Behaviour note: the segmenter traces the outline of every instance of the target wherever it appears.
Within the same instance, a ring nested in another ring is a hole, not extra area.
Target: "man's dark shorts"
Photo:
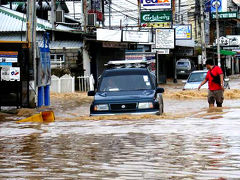
[[[208,94],[208,103],[210,104],[214,104],[216,102],[218,104],[222,104],[224,99],[224,92],[223,90],[219,90],[211,91],[209,89]]]

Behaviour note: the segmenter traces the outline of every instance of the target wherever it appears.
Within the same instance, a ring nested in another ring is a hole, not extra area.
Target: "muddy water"
[[[225,108],[221,109],[214,109],[209,111],[205,100],[165,100],[165,109],[168,113],[191,112],[183,118],[170,119],[113,120],[91,120],[59,121],[49,124],[17,124],[13,121],[6,121],[0,122],[0,179],[117,179],[219,179],[223,178],[232,179],[239,179],[240,175],[240,105],[239,100],[232,100],[225,101]],[[75,115],[79,112],[74,110]]]

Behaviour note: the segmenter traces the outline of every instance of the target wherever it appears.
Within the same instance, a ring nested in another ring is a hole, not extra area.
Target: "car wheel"
[[[164,106],[162,94],[160,94],[158,95],[159,105],[159,115],[162,115],[164,112]]]

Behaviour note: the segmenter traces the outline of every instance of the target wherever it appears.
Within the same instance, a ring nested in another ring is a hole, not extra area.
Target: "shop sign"
[[[174,49],[175,47],[175,30],[173,29],[156,29],[156,48],[165,49]]]
[[[172,20],[172,11],[142,11],[141,14],[141,23],[145,23],[162,22],[171,22]]]
[[[156,22],[152,23],[142,23],[141,26],[147,28],[171,28],[171,24],[173,23],[170,22]]]
[[[141,0],[141,9],[145,9],[143,10],[148,9],[171,9],[172,7],[172,3],[171,1],[173,0]]]
[[[174,30],[175,28],[176,36],[176,40],[191,40],[192,38],[192,26],[190,25],[173,25]]]
[[[18,62],[18,52],[16,51],[0,51],[0,62],[14,63]]]
[[[123,41],[126,42],[130,42],[145,43],[149,43],[149,32],[147,31],[123,31]]]

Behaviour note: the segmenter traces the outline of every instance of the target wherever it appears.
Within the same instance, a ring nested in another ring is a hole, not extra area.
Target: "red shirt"
[[[213,91],[217,90],[221,90],[222,89],[220,84],[219,84],[212,82],[213,78],[210,73],[211,71],[212,73],[212,75],[215,76],[223,74],[223,73],[222,69],[218,66],[214,66],[212,70],[209,70],[207,74],[206,79],[208,82],[208,84],[209,90]]]

